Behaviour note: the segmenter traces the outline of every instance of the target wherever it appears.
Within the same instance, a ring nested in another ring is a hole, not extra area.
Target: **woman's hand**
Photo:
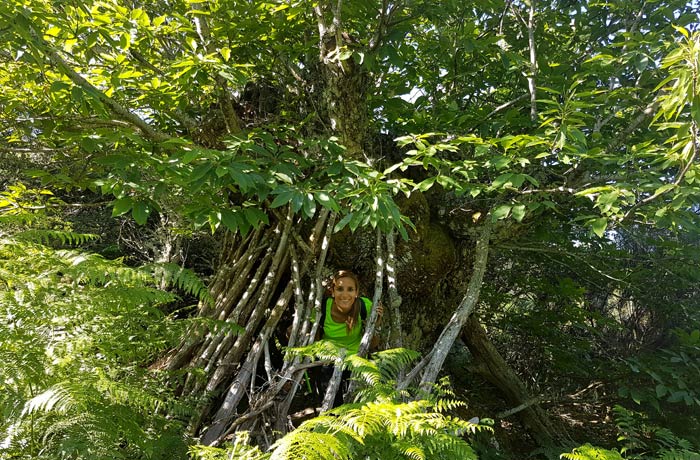
[[[382,301],[379,301],[376,308],[377,312],[377,321],[381,320],[382,317],[384,312],[383,306],[381,302]]]

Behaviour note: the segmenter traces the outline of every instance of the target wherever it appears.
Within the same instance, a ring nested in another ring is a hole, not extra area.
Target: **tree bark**
[[[390,346],[394,348],[403,348],[403,340],[402,325],[400,307],[402,303],[402,297],[399,295],[396,280],[396,261],[395,252],[396,254],[394,231],[388,233],[386,237],[387,247],[386,275],[388,287],[389,305],[388,311],[391,321],[389,340]]]
[[[425,366],[420,384],[421,390],[429,393],[441,369],[449,351],[463,326],[473,311],[477,303],[487,265],[491,232],[493,223],[489,213],[482,224],[481,233],[477,241],[472,275],[464,297],[449,322],[445,327],[431,351],[418,366]],[[416,376],[412,373],[408,375]]]
[[[546,446],[566,443],[571,441],[567,433],[553,423],[546,412],[537,404],[532,404],[532,398],[528,393],[526,386],[509,366],[488,339],[485,331],[475,316],[471,315],[467,321],[462,332],[462,338],[473,356],[478,363],[478,371],[502,392],[511,405],[525,407],[517,413],[523,424],[536,442],[542,446]]]
[[[535,12],[536,0],[530,0],[529,13],[527,25],[528,33],[528,38],[530,61],[530,71],[528,77],[528,85],[530,93],[530,117],[533,122],[537,120],[537,105],[536,82],[537,71],[536,48],[535,36],[534,32],[535,26]]]
[[[346,154],[349,158],[362,159],[368,122],[367,99],[367,88],[369,80],[361,67],[354,60],[353,51],[358,45],[353,38],[343,31],[341,13],[343,0],[329,1],[320,1],[314,9],[317,18],[320,42],[320,57],[323,81],[322,107],[325,112],[321,116],[330,121],[331,131],[337,135],[341,144],[346,147]]]

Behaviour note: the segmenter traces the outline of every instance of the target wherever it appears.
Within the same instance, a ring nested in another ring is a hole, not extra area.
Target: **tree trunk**
[[[491,215],[487,214],[482,225],[481,232],[477,241],[472,275],[466,292],[461,302],[430,352],[424,358],[398,386],[404,389],[424,368],[419,388],[426,392],[430,392],[439,372],[443,365],[449,351],[467,319],[474,309],[477,303],[487,265],[490,239],[492,227]]]
[[[308,319],[313,311],[320,312],[321,274],[332,224],[326,228],[325,249],[319,244],[326,222],[333,222],[326,211],[319,215],[308,245],[299,238],[298,221],[290,214],[285,217],[272,216],[269,228],[256,230],[246,237],[227,235],[222,248],[222,261],[211,284],[213,305],[202,307],[198,315],[201,320],[191,331],[186,342],[171,356],[167,366],[171,370],[189,370],[180,389],[182,394],[199,396],[206,402],[190,427],[194,435],[204,428],[204,444],[218,444],[231,430],[244,429],[255,417],[251,414],[274,415],[273,426],[281,432],[285,431],[287,411],[303,373],[304,362],[288,357],[281,369],[268,371],[274,376],[267,389],[254,393],[247,391],[254,383],[257,364],[282,314],[294,297],[295,313],[289,344],[300,346],[307,345],[315,333],[316,325],[310,326]],[[341,2],[320,1],[314,8],[319,26],[321,87],[319,111],[322,119],[331,121],[327,134],[334,134],[346,148],[345,157],[363,160],[363,147],[368,125],[367,100],[367,77],[348,51],[357,44],[342,31]],[[318,256],[316,275],[308,277],[310,283],[305,290],[302,285],[306,271]],[[197,24],[201,37],[207,37],[206,23],[201,21]],[[240,130],[240,125],[227,120],[228,131],[233,132]],[[276,399],[283,388],[286,392],[291,381],[291,389],[280,402]],[[238,408],[245,399],[248,405],[243,414],[238,415]],[[303,291],[308,292],[308,302],[302,302]],[[297,252],[304,253],[303,262],[297,259]],[[225,109],[229,101],[222,100]],[[224,84],[222,93],[228,94]]]
[[[471,315],[467,321],[462,332],[462,338],[477,362],[479,373],[492,383],[503,393],[510,404],[522,407],[518,414],[523,424],[537,443],[542,446],[557,445],[565,444],[571,441],[567,433],[552,422],[548,415],[538,404],[534,403],[524,384],[509,366],[488,339],[485,331],[475,316]]]
[[[356,63],[353,54],[354,49],[359,47],[358,43],[343,30],[341,11],[342,2],[320,1],[314,9],[318,24],[320,57],[323,82],[322,106],[323,110],[322,117],[330,121],[330,130],[338,136],[340,143],[346,147],[346,154],[349,158],[362,159],[368,122],[367,95],[368,78],[361,66]]]

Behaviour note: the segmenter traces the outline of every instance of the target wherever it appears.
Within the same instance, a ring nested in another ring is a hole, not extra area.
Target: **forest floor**
[[[559,458],[560,451],[542,449],[528,435],[516,414],[496,420],[495,415],[504,410],[506,403],[500,396],[496,388],[485,382],[481,383],[468,389],[464,387],[456,388],[456,397],[467,403],[466,407],[458,409],[456,415],[466,420],[478,417],[482,422],[489,419],[493,420],[493,435],[479,435],[470,440],[483,460],[538,459]],[[612,415],[612,408],[615,403],[615,394],[609,392],[601,382],[594,382],[583,389],[571,394],[562,396],[555,401],[543,401],[542,405],[555,424],[563,425],[575,443],[571,448],[587,443],[607,448],[616,447],[617,430]],[[297,427],[306,420],[316,417],[323,398],[302,386],[299,390],[290,410],[290,418],[293,425]]]
[[[535,443],[533,439],[526,435],[527,431],[515,414],[498,419],[495,415],[507,409],[505,400],[501,398],[497,389],[489,384],[483,382],[477,386],[457,391],[457,398],[467,402],[467,407],[460,410],[458,415],[466,420],[476,417],[493,420],[493,435],[487,440],[477,438],[477,444],[483,442],[484,446],[476,446],[480,454],[480,459],[489,460],[524,459],[544,459],[559,458],[559,451],[543,449]],[[618,434],[612,415],[612,408],[615,403],[614,394],[610,394],[601,382],[596,382],[572,394],[561,397],[556,400],[543,400],[541,405],[550,416],[553,423],[563,425],[566,431],[575,443],[571,448],[587,443],[606,448],[617,447],[616,441]]]

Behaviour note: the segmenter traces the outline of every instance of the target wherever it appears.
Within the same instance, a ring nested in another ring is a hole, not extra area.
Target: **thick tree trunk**
[[[342,1],[320,1],[314,9],[316,14],[319,32],[319,44],[323,83],[322,106],[323,110],[322,117],[330,121],[330,130],[338,136],[340,143],[346,147],[346,154],[349,158],[362,159],[364,151],[364,140],[367,134],[368,117],[367,102],[367,89],[369,80],[360,65],[356,63],[353,53],[360,45],[343,30],[341,14]]]
[[[492,225],[491,215],[489,213],[485,218],[477,241],[472,275],[465,295],[432,349],[417,366],[413,369],[399,386],[404,388],[422,371],[420,387],[424,392],[430,392],[433,385],[443,365],[448,353],[467,319],[476,307],[487,265]]]
[[[523,424],[536,442],[541,446],[558,445],[565,444],[570,441],[568,434],[561,428],[553,423],[546,412],[536,403],[532,404],[532,399],[523,383],[517,375],[508,365],[489,340],[484,329],[473,314],[465,324],[462,334],[462,338],[478,364],[477,370],[484,377],[496,386],[504,395],[510,404],[514,406],[519,406],[523,409],[517,413]]]

